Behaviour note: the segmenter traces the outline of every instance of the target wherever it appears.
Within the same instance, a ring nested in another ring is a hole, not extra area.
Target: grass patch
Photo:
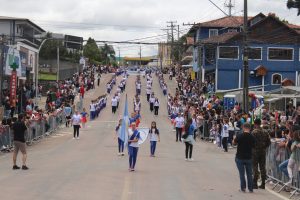
[[[57,75],[55,74],[49,74],[43,73],[39,73],[39,80],[46,80],[55,81],[57,77]]]

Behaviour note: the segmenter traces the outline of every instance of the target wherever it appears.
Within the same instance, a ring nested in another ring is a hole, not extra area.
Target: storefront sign
[[[10,76],[13,70],[11,66],[15,63],[18,67],[16,68],[17,74],[18,77],[22,77],[22,70],[20,66],[21,66],[20,52],[12,47],[8,47],[10,48],[7,48],[7,53],[5,61],[6,65],[5,66],[5,74]]]
[[[16,99],[17,87],[17,71],[15,70],[14,69],[11,73],[10,88],[10,102],[12,106],[15,106]]]

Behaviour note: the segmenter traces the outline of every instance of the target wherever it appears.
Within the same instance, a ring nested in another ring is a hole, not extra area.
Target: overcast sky
[[[189,0],[185,1],[181,0],[53,0],[49,1],[41,0],[0,0],[0,15],[7,16],[28,18],[44,29],[48,31],[81,36],[85,39],[91,37],[97,40],[116,41],[123,41],[149,37],[151,38],[140,40],[144,42],[158,42],[167,40],[166,31],[160,29],[167,28],[167,21],[176,21],[180,28],[180,34],[185,33],[190,26],[182,26],[183,23],[196,23],[218,18],[225,15],[220,11],[207,0]],[[292,23],[300,24],[300,17],[297,17],[297,10],[288,10],[286,7],[286,0],[249,0],[249,17],[262,12],[266,14],[273,12]],[[115,50],[120,46],[121,56],[138,56],[139,46],[125,44],[127,45],[115,45]],[[157,46],[144,46],[142,48],[142,56],[147,56],[157,54]],[[231,0],[236,3],[233,12],[234,15],[242,15],[243,5],[243,0]],[[224,10],[228,10],[224,7],[224,3],[230,0],[212,0]]]

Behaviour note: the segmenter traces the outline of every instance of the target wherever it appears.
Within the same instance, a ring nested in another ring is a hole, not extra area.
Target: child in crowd
[[[85,124],[87,123],[87,117],[89,116],[88,113],[87,113],[85,108],[83,108],[83,112],[81,112],[81,117],[82,127],[85,128]]]

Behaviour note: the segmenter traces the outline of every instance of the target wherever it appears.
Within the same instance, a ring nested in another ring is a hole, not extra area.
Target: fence
[[[25,136],[26,144],[31,146],[34,142],[39,140],[56,132],[57,129],[59,129],[60,125],[65,124],[66,120],[64,112],[60,111],[60,112],[50,115],[47,119],[45,118],[40,119],[36,120],[30,120]],[[1,125],[0,128],[0,148],[1,152],[8,152],[12,151],[13,147],[13,132],[10,127],[9,125]]]
[[[299,166],[300,162],[300,148],[296,149],[296,156],[295,158],[296,164],[293,170],[293,181],[290,187],[287,183],[289,179],[287,169],[288,161],[290,157],[290,154],[285,147],[286,146],[280,147],[280,142],[272,141],[267,153],[266,167],[268,176],[269,178],[269,182],[273,182],[274,184],[272,188],[274,190],[278,189],[277,190],[278,194],[282,191],[287,188],[292,190],[290,197],[291,199],[296,193],[300,192],[300,170]]]

